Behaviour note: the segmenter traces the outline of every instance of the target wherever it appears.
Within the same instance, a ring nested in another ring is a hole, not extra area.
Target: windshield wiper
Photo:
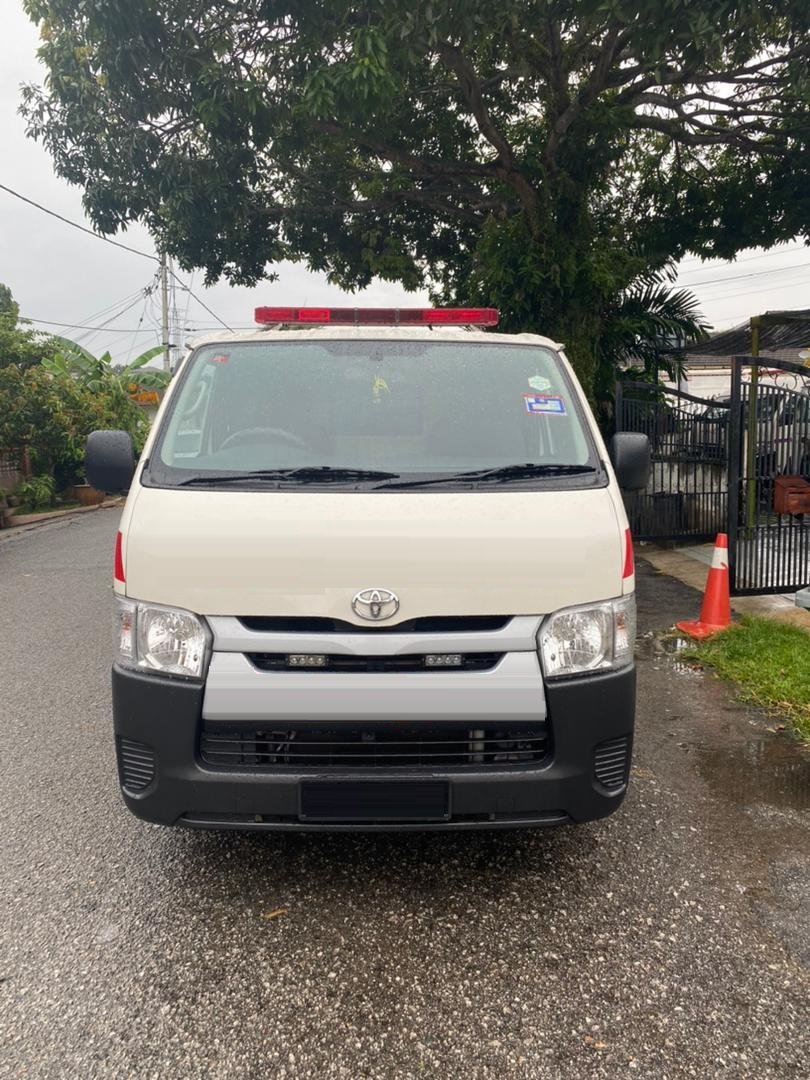
[[[407,481],[397,481],[378,485],[378,489],[393,489],[414,488],[445,483],[462,482],[477,482],[484,481],[507,482],[515,480],[587,474],[598,471],[592,466],[588,465],[537,463],[524,463],[456,473],[443,474],[437,477],[429,477]]]
[[[333,467],[324,465],[300,467],[284,469],[258,470],[212,474],[202,474],[179,481],[178,486],[215,486],[226,484],[255,481],[272,482],[297,481],[303,483],[324,481],[329,482],[341,482],[391,480],[398,477],[398,473],[370,469]]]

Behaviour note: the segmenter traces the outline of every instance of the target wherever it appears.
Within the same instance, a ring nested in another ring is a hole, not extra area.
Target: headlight
[[[541,627],[538,636],[538,648],[546,677],[552,678],[620,668],[632,663],[636,626],[635,597],[632,595],[596,605],[561,610],[550,615]]]
[[[116,598],[115,623],[115,637],[116,659],[119,664],[136,669],[162,674],[198,679],[203,677],[210,649],[210,633],[204,621],[190,612]]]

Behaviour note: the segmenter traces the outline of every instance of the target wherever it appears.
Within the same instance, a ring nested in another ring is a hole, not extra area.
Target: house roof
[[[810,348],[810,309],[803,310],[766,312],[761,318],[760,341],[759,350],[761,354],[771,356],[788,352],[792,353],[791,359],[798,360],[798,350]],[[749,355],[751,348],[751,337],[750,326],[747,321],[741,325],[714,335],[703,341],[689,347],[687,354],[687,363],[697,367],[703,359],[708,361],[708,366],[716,366],[716,357],[726,360],[735,355]]]

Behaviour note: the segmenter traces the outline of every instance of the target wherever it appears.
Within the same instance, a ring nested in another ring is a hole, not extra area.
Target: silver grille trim
[[[242,653],[214,651],[206,680],[203,714],[205,721],[248,722],[279,725],[289,722],[383,722],[390,723],[453,721],[484,727],[514,722],[537,723],[545,720],[546,712],[543,682],[536,650],[508,652],[492,670],[470,672],[451,670],[426,673],[355,673],[260,671]],[[409,653],[415,647],[409,642]]]
[[[359,624],[356,633],[268,633],[248,630],[236,617],[212,616],[207,618],[214,637],[213,652],[228,653],[319,653],[375,656],[413,654],[462,652],[536,652],[536,633],[544,616],[515,616],[500,630],[463,633],[376,633]]]

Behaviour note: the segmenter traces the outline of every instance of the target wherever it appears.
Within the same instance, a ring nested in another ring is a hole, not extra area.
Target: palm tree
[[[674,280],[675,268],[670,264],[663,268],[646,272],[638,278],[603,311],[603,328],[599,346],[595,392],[603,420],[610,420],[616,380],[633,379],[657,384],[660,371],[672,379],[678,379],[684,372],[685,346],[706,338],[709,328],[701,314],[697,298],[686,289],[673,290],[667,283]]]

